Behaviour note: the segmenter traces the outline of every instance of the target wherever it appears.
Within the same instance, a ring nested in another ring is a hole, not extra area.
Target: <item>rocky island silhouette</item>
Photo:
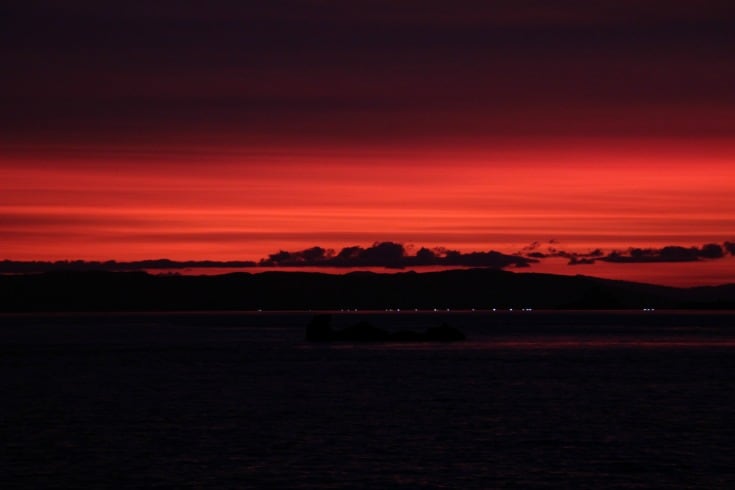
[[[306,328],[306,340],[312,342],[337,342],[341,341],[350,342],[449,342],[466,340],[465,335],[459,330],[444,323],[435,327],[430,327],[423,332],[419,332],[411,330],[404,330],[393,332],[375,326],[366,321],[362,321],[342,329],[334,329],[331,324],[332,314],[320,314],[314,316]]]

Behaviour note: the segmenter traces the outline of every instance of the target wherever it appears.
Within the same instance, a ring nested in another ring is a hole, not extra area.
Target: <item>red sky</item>
[[[735,240],[735,70],[730,58],[735,46],[729,2],[704,2],[694,10],[688,2],[611,2],[560,2],[552,8],[545,2],[406,2],[357,1],[347,6],[327,2],[289,1],[276,8],[248,2],[221,2],[210,8],[194,2],[108,4],[77,2],[11,2],[4,16],[2,54],[8,65],[0,121],[0,259],[27,260],[88,259],[258,259],[280,249],[297,250],[316,245],[334,248],[390,240],[406,244],[514,253],[532,241],[556,240],[568,250],[701,245]],[[727,281],[726,274],[710,272],[713,281]]]

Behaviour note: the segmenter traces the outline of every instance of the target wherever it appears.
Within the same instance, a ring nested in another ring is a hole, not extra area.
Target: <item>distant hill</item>
[[[214,276],[153,275],[141,272],[70,271],[0,276],[0,311],[10,312],[35,311],[138,311],[161,310],[266,310],[415,309],[527,308],[544,309],[629,309],[648,308],[735,309],[735,284],[712,287],[678,288],[603,279],[584,276],[568,276],[534,273],[519,273],[488,269],[470,269],[426,273],[406,272],[391,274],[356,272],[342,275],[296,272],[237,273]]]

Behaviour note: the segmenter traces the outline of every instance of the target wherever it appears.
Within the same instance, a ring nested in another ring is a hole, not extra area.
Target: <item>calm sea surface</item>
[[[421,329],[445,321],[467,333],[468,342],[453,344],[308,344],[302,340],[309,313],[231,313],[0,315],[0,479],[6,488],[735,488],[735,313],[617,312],[503,312],[447,313],[335,314],[335,326],[345,326],[367,317],[379,327]]]

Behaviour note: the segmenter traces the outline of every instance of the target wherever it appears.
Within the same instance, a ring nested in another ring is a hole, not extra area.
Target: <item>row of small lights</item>
[[[399,308],[394,309],[390,308],[387,308],[383,311],[390,312],[400,312],[403,311]],[[359,309],[340,309],[340,312],[357,312]],[[523,308],[515,311],[532,312],[534,308]],[[433,311],[434,312],[446,311],[447,312],[452,311],[449,307],[444,310],[433,308]],[[647,312],[651,312],[656,311],[655,308],[643,308],[642,311]],[[490,311],[495,312],[499,310],[496,308],[492,308],[488,310],[480,310],[483,311]],[[423,311],[432,311],[432,310],[420,310],[417,308],[412,309],[414,312]],[[513,307],[506,310],[500,309],[500,311],[505,311],[512,312],[514,311]],[[469,311],[475,312],[477,310],[473,308]],[[257,312],[262,312],[262,309],[258,309]]]
[[[438,308],[433,308],[433,310],[419,310],[418,308],[414,308],[412,311],[416,312],[423,311],[431,311],[435,312],[448,311],[446,312],[452,311],[449,307],[443,310]],[[403,311],[399,308],[394,309],[392,308],[387,308],[383,311],[390,312],[400,312]],[[531,308],[523,308],[519,310],[517,308],[516,311],[530,312],[534,310]],[[348,309],[340,309],[341,312],[359,311],[356,309],[352,310]],[[496,308],[492,308],[488,310],[480,310],[483,311],[490,311],[495,312],[499,310]],[[513,307],[506,310],[509,311],[514,311]],[[470,311],[474,312],[477,311],[474,307]],[[498,311],[506,311],[501,309]],[[465,311],[464,309],[459,311]]]

